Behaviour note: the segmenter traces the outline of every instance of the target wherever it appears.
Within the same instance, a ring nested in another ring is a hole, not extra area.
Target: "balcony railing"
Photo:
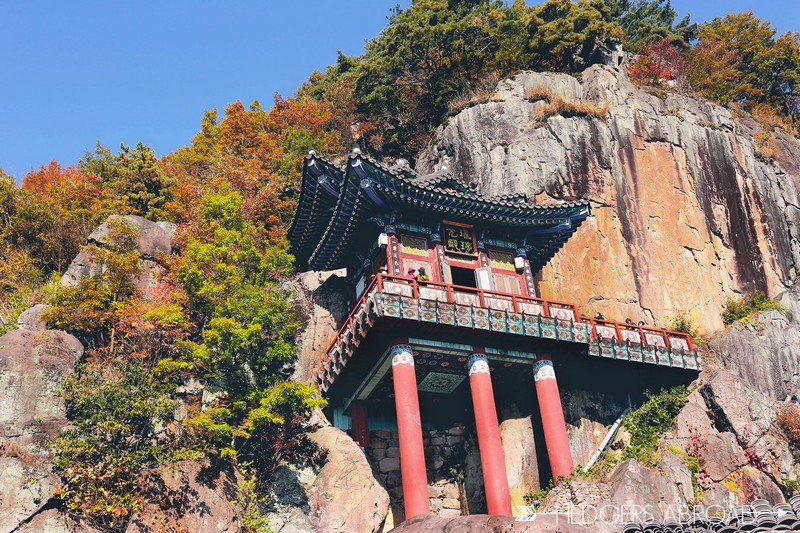
[[[589,354],[593,355],[694,369],[699,369],[699,358],[695,353],[691,337],[684,333],[646,326],[592,318],[579,313],[575,304],[530,297],[489,290],[380,274],[375,276],[357,303],[329,349],[323,370],[319,375],[321,385],[324,391],[344,366],[355,348],[366,335],[378,316],[411,319],[430,322],[590,344]]]

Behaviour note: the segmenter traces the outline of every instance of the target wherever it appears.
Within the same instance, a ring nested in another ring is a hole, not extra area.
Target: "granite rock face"
[[[298,360],[293,378],[298,381],[315,382],[316,374],[320,367],[326,351],[335,338],[341,325],[350,313],[350,297],[343,270],[330,272],[306,272],[298,275],[294,288],[298,296],[296,303],[308,318],[307,324],[300,338],[298,353]]]
[[[139,216],[131,215],[110,215],[108,219],[91,233],[87,239],[88,243],[101,247],[108,246],[112,227],[109,222],[124,222],[135,230],[137,238],[137,247],[140,253],[141,265],[142,269],[133,281],[135,287],[147,295],[150,288],[156,284],[158,275],[162,269],[157,260],[160,253],[169,254],[172,249],[172,241],[176,228],[175,224],[168,222],[154,222]],[[83,278],[95,276],[102,273],[102,266],[93,261],[91,255],[85,251],[81,251],[73,260],[62,277],[61,284],[68,286],[76,286]]]
[[[329,426],[323,426],[310,434],[310,438],[327,454],[327,461],[319,470],[308,468],[281,467],[274,479],[268,517],[272,529],[279,532],[345,532],[356,531],[370,532],[381,531],[389,511],[390,498],[386,490],[378,481],[362,449],[343,431]]]
[[[194,461],[183,461],[173,463],[147,473],[147,488],[159,503],[148,503],[130,519],[126,533],[142,533],[161,530],[166,523],[176,531],[213,531],[223,533],[241,531],[238,508],[233,502],[237,497],[236,473],[231,470],[220,471]]]
[[[58,388],[83,353],[83,347],[75,337],[60,331],[50,331],[19,329],[0,337],[0,398],[0,531],[10,531],[21,526],[23,530],[55,532],[66,530],[67,522],[62,514],[52,509],[54,491],[60,487],[60,480],[52,472],[47,444],[68,424],[63,400],[57,394]]]
[[[487,195],[523,192],[533,199],[586,197],[592,203],[592,215],[541,273],[538,285],[541,296],[577,303],[588,315],[600,311],[606,316],[663,325],[666,317],[686,310],[706,333],[722,329],[720,315],[727,297],[763,290],[773,297],[786,289],[796,276],[800,250],[800,141],[779,131],[774,134],[775,162],[764,159],[754,138],[760,127],[745,117],[737,120],[729,110],[696,98],[670,93],[661,98],[632,85],[624,72],[607,66],[594,66],[583,72],[582,81],[562,74],[524,72],[499,84],[491,101],[462,111],[443,125],[418,161],[418,171],[431,172],[446,166],[463,181],[475,185]],[[545,88],[568,102],[586,101],[609,110],[600,119],[587,116],[539,118],[542,103],[531,96]]]

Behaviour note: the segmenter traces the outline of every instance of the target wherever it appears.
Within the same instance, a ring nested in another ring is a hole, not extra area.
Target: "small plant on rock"
[[[648,392],[646,402],[629,414],[624,423],[624,427],[631,435],[630,443],[623,452],[622,460],[633,459],[649,464],[655,462],[655,452],[661,435],[670,429],[674,418],[685,404],[689,393],[688,389],[681,385],[655,394]]]
[[[795,454],[800,450],[800,408],[797,404],[791,403],[782,408],[778,414],[776,420],[778,425],[781,429],[786,437]]]
[[[688,311],[684,310],[678,310],[675,315],[666,317],[669,324],[670,329],[677,332],[687,334],[693,337],[698,336],[698,329]]]
[[[736,299],[728,299],[726,303],[726,309],[721,316],[724,324],[729,326],[737,321],[744,322],[757,313],[762,311],[771,310],[778,310],[783,312],[787,312],[786,307],[778,301],[770,298],[761,290],[749,297]]]

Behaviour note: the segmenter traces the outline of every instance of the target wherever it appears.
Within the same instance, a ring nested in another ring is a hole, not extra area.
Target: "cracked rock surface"
[[[785,290],[796,276],[800,249],[800,141],[777,129],[769,140],[778,154],[772,162],[760,154],[754,135],[762,130],[746,116],[737,118],[727,109],[693,97],[668,92],[663,99],[632,85],[625,73],[604,65],[586,69],[580,81],[566,74],[524,72],[500,83],[490,102],[465,109],[440,128],[428,148],[419,157],[418,170],[426,174],[446,166],[464,182],[476,185],[485,195],[526,193],[530,199],[583,197],[591,200],[592,215],[542,272],[538,285],[542,297],[574,302],[590,316],[600,310],[605,316],[664,325],[666,317],[686,310],[705,333],[722,329],[720,315],[727,297],[763,290],[773,297]],[[568,102],[590,102],[609,111],[599,119],[586,116],[538,118],[543,101],[528,97],[542,89],[553,92]]]

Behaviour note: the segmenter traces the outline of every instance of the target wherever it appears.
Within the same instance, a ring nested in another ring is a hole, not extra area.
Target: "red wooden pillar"
[[[511,501],[496,409],[487,357],[482,354],[472,354],[468,361],[470,385],[471,389],[478,441],[488,512],[491,515],[512,516]]]
[[[369,447],[369,432],[367,408],[365,402],[358,400],[351,402],[350,410],[352,425],[352,431],[354,440],[362,447]]]
[[[391,349],[393,381],[398,427],[402,484],[406,519],[419,515],[428,514],[430,509],[429,504],[428,488],[416,378],[412,348],[408,345],[395,345]]]
[[[540,355],[538,360],[533,364],[535,384],[542,421],[546,447],[553,477],[556,481],[561,477],[569,477],[572,473],[574,468],[560,396],[552,361],[549,355]]]

